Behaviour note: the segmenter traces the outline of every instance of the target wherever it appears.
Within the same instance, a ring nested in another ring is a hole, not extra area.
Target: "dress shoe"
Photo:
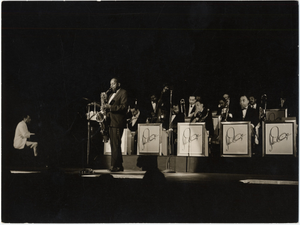
[[[114,172],[119,172],[124,171],[124,170],[123,166],[119,167],[114,167],[109,171]]]

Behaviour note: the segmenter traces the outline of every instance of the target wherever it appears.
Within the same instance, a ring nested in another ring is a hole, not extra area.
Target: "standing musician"
[[[122,165],[123,162],[121,148],[121,140],[123,133],[123,131],[126,126],[126,113],[128,108],[127,97],[127,91],[121,88],[120,89],[121,84],[117,78],[112,78],[110,82],[110,86],[113,92],[108,99],[108,103],[103,106],[108,112],[107,116],[109,123],[109,131],[111,150],[112,153],[111,162],[112,169],[110,170],[113,172],[123,171],[124,169]]]

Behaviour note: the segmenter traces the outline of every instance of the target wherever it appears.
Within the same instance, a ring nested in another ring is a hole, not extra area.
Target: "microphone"
[[[105,92],[106,94],[112,90],[112,88],[110,88]]]

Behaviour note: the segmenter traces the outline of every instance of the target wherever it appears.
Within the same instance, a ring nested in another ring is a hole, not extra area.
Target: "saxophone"
[[[106,92],[102,92],[100,96],[101,101],[100,104],[100,110],[97,114],[96,117],[96,121],[100,123],[102,123],[106,118],[106,109],[105,111],[104,106],[107,102],[107,96]]]
[[[99,123],[100,127],[100,132],[103,136],[104,140],[104,142],[107,142],[108,140],[108,128],[107,119],[106,110],[104,109],[104,105],[106,104],[108,100],[107,97],[107,93],[112,90],[111,89],[110,87],[106,92],[102,92],[100,95],[100,101],[101,99],[100,106],[100,110],[96,115],[96,121]]]

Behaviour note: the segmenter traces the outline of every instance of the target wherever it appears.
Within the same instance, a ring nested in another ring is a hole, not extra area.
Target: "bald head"
[[[120,88],[120,84],[117,78],[112,78],[110,82],[110,86],[113,92],[115,92]]]

